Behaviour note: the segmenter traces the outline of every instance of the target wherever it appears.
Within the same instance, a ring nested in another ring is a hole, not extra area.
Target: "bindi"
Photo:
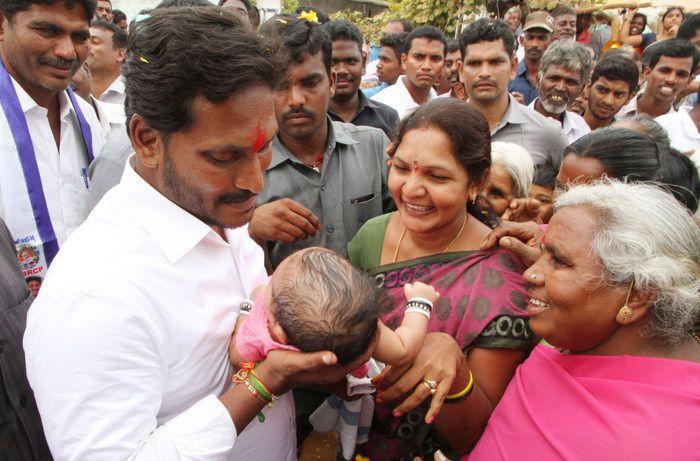
[[[259,152],[262,147],[266,144],[265,134],[259,125],[257,125],[255,131],[252,144],[253,152]]]
[[[417,161],[415,159],[413,162],[413,169],[414,171],[418,171],[419,170],[419,166]]]

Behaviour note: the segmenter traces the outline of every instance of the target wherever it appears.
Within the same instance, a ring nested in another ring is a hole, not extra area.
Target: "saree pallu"
[[[378,261],[377,255],[367,255],[362,252],[377,250],[377,240],[373,237],[367,251],[355,241],[349,248],[350,260],[376,278],[377,284],[387,290],[394,300],[392,311],[381,314],[381,320],[392,329],[398,328],[403,318],[406,300],[403,287],[407,283],[418,281],[432,285],[440,294],[428,324],[428,332],[443,332],[452,336],[466,353],[474,347],[499,348],[526,350],[530,348],[531,334],[524,309],[527,303],[522,274],[524,266],[514,255],[503,250],[447,253],[372,268],[370,260]],[[368,442],[358,447],[358,453],[375,460],[413,460],[415,455],[431,459],[436,449],[450,450],[424,420],[429,405],[428,401],[400,418],[394,418],[390,412],[401,400],[376,405]]]
[[[519,368],[494,412],[481,439],[471,454],[462,460],[483,460],[516,459],[521,460],[590,459],[613,460],[675,460],[700,459],[700,364],[688,361],[632,356],[565,355],[548,346],[538,346]]]

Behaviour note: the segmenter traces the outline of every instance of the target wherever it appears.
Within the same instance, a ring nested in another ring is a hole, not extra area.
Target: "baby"
[[[391,300],[370,278],[341,256],[328,249],[313,247],[292,254],[282,262],[264,287],[260,287],[254,291],[255,302],[249,314],[239,316],[230,345],[230,361],[237,366],[244,362],[263,360],[272,349],[300,350],[304,352],[331,351],[337,356],[339,363],[348,363],[364,353],[379,330],[379,338],[373,357],[384,364],[401,365],[409,363],[415,358],[423,343],[433,303],[438,299],[439,295],[431,286],[418,282],[405,285],[404,290],[408,302],[402,325],[394,332],[378,320],[380,313],[385,310]],[[364,376],[367,367],[352,374],[358,377]]]

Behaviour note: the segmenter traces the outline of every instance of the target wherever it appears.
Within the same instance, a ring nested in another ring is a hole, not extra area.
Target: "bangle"
[[[470,394],[473,389],[474,383],[474,379],[473,375],[471,371],[469,371],[469,378],[468,383],[464,389],[456,393],[449,395],[445,396],[445,403],[457,403],[462,401],[466,399]]]
[[[413,297],[407,300],[408,305],[409,304],[414,302],[417,303],[421,303],[425,304],[430,307],[431,310],[433,307],[433,303],[428,299],[421,297]]]
[[[407,307],[405,311],[405,313],[417,313],[423,315],[429,320],[431,316],[430,311],[428,311],[422,308],[416,307]]]

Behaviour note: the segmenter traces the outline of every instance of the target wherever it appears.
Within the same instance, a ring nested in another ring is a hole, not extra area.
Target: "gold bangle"
[[[448,395],[445,398],[445,400],[454,400],[459,399],[463,397],[469,393],[472,389],[474,384],[474,379],[473,375],[471,371],[469,371],[469,380],[467,386],[462,390],[454,394]]]

